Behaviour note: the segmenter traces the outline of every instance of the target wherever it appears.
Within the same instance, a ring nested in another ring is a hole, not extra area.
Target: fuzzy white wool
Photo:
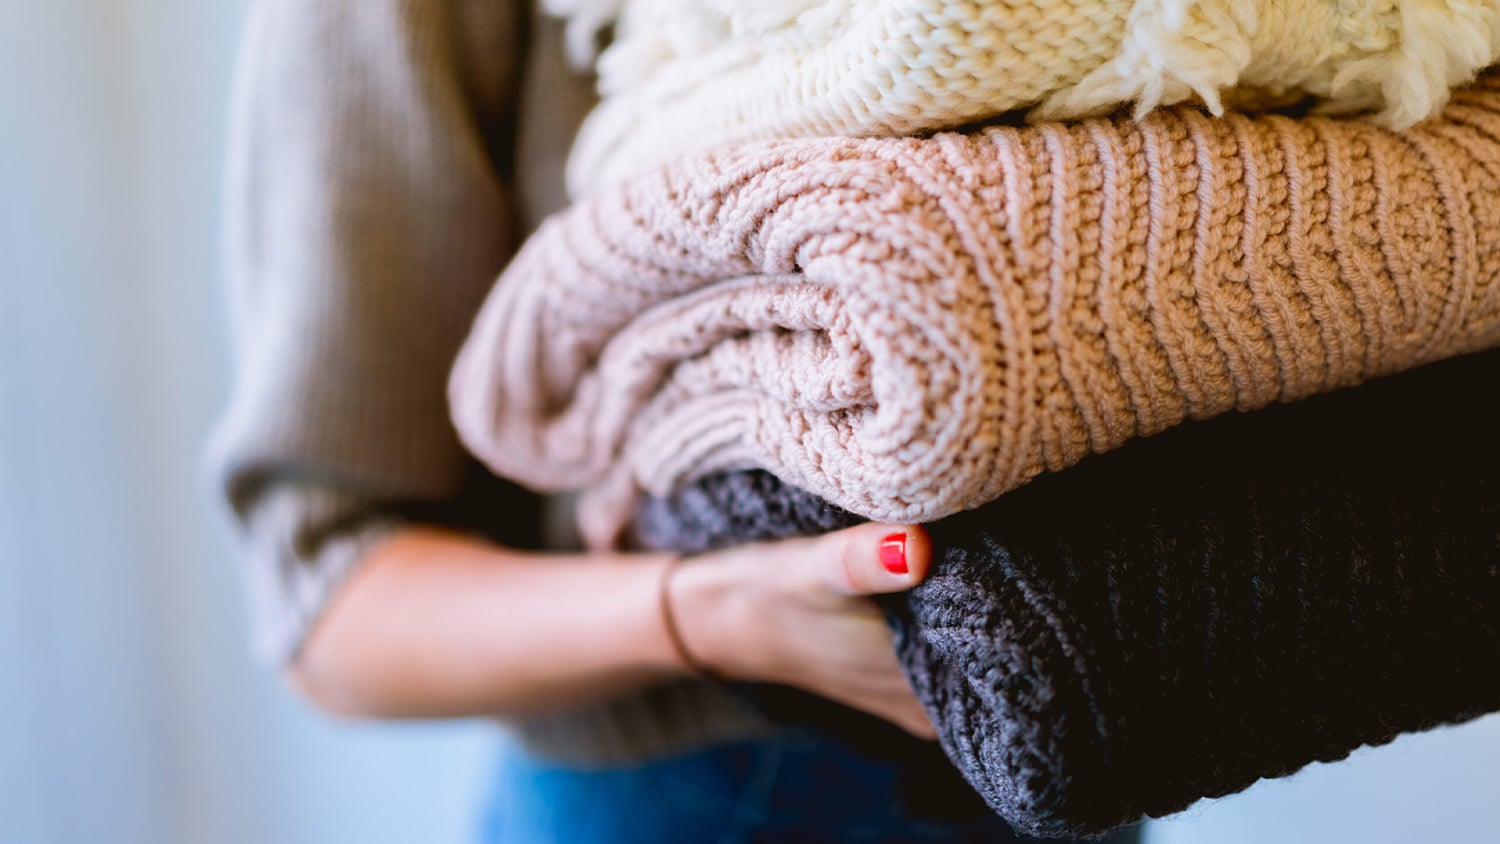
[[[597,58],[602,102],[585,124],[571,155],[568,188],[577,196],[678,156],[723,144],[776,138],[912,134],[953,127],[1023,109],[1036,120],[1077,118],[1131,105],[1139,112],[1194,99],[1218,114],[1226,105],[1274,104],[1313,96],[1327,110],[1368,112],[1384,126],[1405,127],[1431,116],[1446,103],[1450,90],[1500,58],[1500,0],[543,0],[546,10],[569,18],[568,47],[575,62],[589,62],[598,29],[614,22],[615,42]]]

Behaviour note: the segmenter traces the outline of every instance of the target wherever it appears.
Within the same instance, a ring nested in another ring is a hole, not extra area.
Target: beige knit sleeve
[[[271,659],[290,658],[340,581],[357,565],[365,548],[393,525],[395,503],[440,501],[459,493],[469,463],[448,422],[443,390],[446,371],[486,289],[511,252],[506,184],[522,19],[517,3],[488,0],[261,0],[250,5],[235,89],[226,193],[225,255],[236,367],[232,392],[209,447],[208,468],[236,523],[248,574],[257,649]]]

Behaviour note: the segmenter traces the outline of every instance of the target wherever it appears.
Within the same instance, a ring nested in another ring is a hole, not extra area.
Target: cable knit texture
[[[577,138],[569,168],[569,189],[579,195],[685,153],[745,141],[855,135],[905,135],[955,127],[1025,108],[1042,119],[1079,118],[1134,104],[1140,114],[1157,106],[1198,100],[1220,114],[1225,98],[1240,106],[1275,104],[1312,96],[1333,110],[1372,110],[1386,127],[1403,128],[1438,112],[1451,90],[1500,57],[1500,1],[1485,0],[977,0],[547,0],[546,7],[569,16],[574,57],[587,58],[600,25],[616,17],[613,43],[598,60],[602,101]]]
[[[924,585],[887,603],[902,663],[939,732],[941,747],[988,803],[1021,830],[1045,836],[1097,833],[1294,772],[1310,762],[1338,760],[1359,746],[1500,709],[1500,617],[1500,442],[1486,385],[1500,377],[1500,354],[1490,352],[1289,406],[1197,423],[1098,457],[984,507],[932,526],[937,564]],[[859,519],[762,472],[712,477],[644,507],[637,529],[646,546],[692,550],[837,529]]]
[[[1500,250],[1479,246],[1500,242],[1500,76],[1488,75],[1457,95],[1442,119],[1399,133],[1350,119],[1229,116],[1215,120],[1188,108],[1157,111],[1139,123],[1103,119],[912,139],[828,139],[743,146],[680,163],[606,191],[551,219],[528,241],[489,295],[453,371],[448,395],[463,442],[497,473],[545,490],[587,489],[580,520],[593,545],[611,544],[645,492],[659,495],[710,473],[757,466],[864,518],[922,523],[981,505],[1037,476],[1189,420],[1290,401],[1500,342]]]

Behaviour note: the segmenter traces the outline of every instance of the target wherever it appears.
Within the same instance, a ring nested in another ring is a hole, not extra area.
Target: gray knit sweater
[[[513,0],[260,0],[252,5],[236,83],[227,186],[226,266],[237,368],[232,396],[210,443],[208,463],[239,530],[258,652],[271,661],[291,660],[328,601],[373,543],[395,526],[413,520],[480,528],[513,545],[535,544],[535,500],[475,469],[450,428],[444,391],[447,372],[480,302],[522,235],[563,202],[561,168],[574,128],[593,101],[590,83],[567,72],[558,31]],[[605,706],[518,725],[533,749],[558,758],[589,761],[637,758],[716,738],[741,736],[766,728],[745,706],[711,685],[683,681]]]

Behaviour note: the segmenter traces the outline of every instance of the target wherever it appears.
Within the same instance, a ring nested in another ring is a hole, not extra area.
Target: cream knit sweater
[[[569,16],[574,59],[586,60],[597,28],[614,19],[615,41],[598,59],[602,102],[577,138],[569,168],[569,190],[577,196],[683,154],[743,141],[832,136],[907,135],[951,128],[1025,108],[1038,118],[1077,118],[1133,104],[1138,112],[1195,99],[1217,114],[1229,99],[1237,105],[1281,104],[1311,96],[1333,111],[1374,111],[1385,127],[1406,127],[1437,113],[1451,89],[1500,57],[1500,0],[544,0],[553,12]]]

